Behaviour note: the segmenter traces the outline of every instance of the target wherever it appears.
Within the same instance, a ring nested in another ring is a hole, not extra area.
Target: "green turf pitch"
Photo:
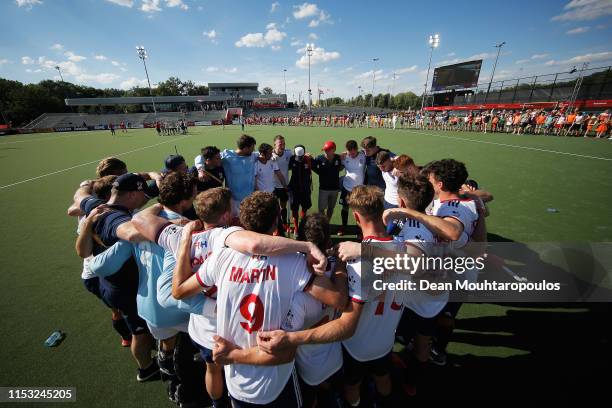
[[[1,273],[2,281],[0,340],[0,386],[77,386],[77,406],[170,406],[159,383],[137,384],[135,366],[128,349],[119,348],[119,338],[111,328],[109,311],[84,289],[80,279],[81,263],[74,251],[76,220],[65,216],[73,194],[81,180],[94,178],[97,160],[109,156],[120,156],[132,171],[161,170],[165,157],[177,150],[191,163],[201,147],[214,144],[220,148],[233,148],[241,132],[238,126],[228,126],[223,130],[218,127],[191,128],[188,136],[159,137],[153,129],[133,130],[111,136],[108,131],[21,135],[0,138]],[[341,150],[347,140],[376,135],[380,145],[397,153],[408,153],[419,165],[435,159],[453,157],[466,163],[471,177],[496,196],[487,223],[489,232],[503,238],[520,241],[612,241],[612,141],[577,138],[500,135],[403,130],[310,128],[254,126],[245,130],[258,141],[271,143],[275,134],[284,134],[289,148],[301,142],[316,156],[325,140],[333,139]],[[461,364],[495,370],[512,360],[529,371],[535,368],[542,351],[546,333],[568,336],[561,328],[554,328],[554,323],[575,320],[581,325],[588,308],[510,308],[493,305],[468,305],[461,310],[463,325],[450,349]],[[54,329],[61,329],[68,334],[62,345],[51,350],[43,346],[44,341]],[[331,223],[340,223],[338,207]],[[558,213],[546,212],[549,207],[559,209]],[[318,181],[315,174],[314,204]]]

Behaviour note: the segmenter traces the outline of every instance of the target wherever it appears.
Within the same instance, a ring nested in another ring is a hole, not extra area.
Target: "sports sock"
[[[131,333],[125,321],[126,320],[122,318],[118,320],[112,320],[112,324],[113,328],[122,338],[123,339],[127,341],[131,341],[132,337]]]

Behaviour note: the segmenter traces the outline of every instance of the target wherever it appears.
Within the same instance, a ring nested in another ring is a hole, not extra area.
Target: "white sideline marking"
[[[42,178],[56,174],[64,172],[77,168],[96,163],[97,163],[104,158],[99,159],[66,168],[41,175],[23,180],[12,183],[4,186],[0,186],[0,190]],[[148,146],[143,147],[125,152],[113,155],[105,156],[106,157],[118,157],[144,150],[168,143],[175,143],[190,137],[193,135],[188,135],[178,140],[174,139],[165,141]]]
[[[539,148],[494,142],[481,140],[466,139],[459,137],[446,136],[438,134],[432,133],[433,134],[423,132],[413,131],[410,129],[402,129],[411,133],[418,134],[454,140],[459,140],[469,142],[488,144],[506,147],[511,147],[521,149],[531,150],[571,156],[585,158],[601,160],[608,161],[612,161],[612,158],[609,158],[579,154],[552,150]]]
[[[5,145],[19,143],[31,142],[40,141],[54,140],[61,139],[69,137],[82,136],[79,131],[79,134],[70,134],[59,136],[57,136],[53,137],[53,136],[38,138],[33,138],[25,140],[12,141],[0,143],[0,146]]]

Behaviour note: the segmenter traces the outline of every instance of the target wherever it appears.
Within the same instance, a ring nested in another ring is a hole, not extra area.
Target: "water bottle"
[[[54,347],[60,344],[66,335],[60,330],[56,330],[58,331],[55,331],[47,338],[45,342],[45,346],[50,347]]]

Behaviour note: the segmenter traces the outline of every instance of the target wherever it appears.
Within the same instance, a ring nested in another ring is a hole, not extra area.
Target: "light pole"
[[[308,93],[309,95],[308,110],[311,111],[312,104],[312,100],[311,83],[310,84],[311,78],[310,65],[311,57],[313,54],[313,49],[312,44],[308,44],[306,50],[308,58]]]
[[[286,79],[286,75],[287,69],[283,69],[283,73],[284,87],[284,92],[286,96],[287,92],[287,89],[286,84],[287,86]]]
[[[58,72],[60,76],[62,82],[64,82],[60,67],[59,66],[55,66],[55,68]]]
[[[375,71],[376,66],[375,62],[379,61],[379,58],[374,58],[372,59],[373,63],[373,76],[372,87],[372,91],[371,108],[375,107],[374,106],[374,93],[375,79],[375,75],[376,69]]]
[[[145,72],[147,79],[150,95],[154,111],[154,114],[156,118],[157,116],[156,107],[153,96],[152,91],[145,60],[148,58],[145,48],[142,46],[137,46],[136,48],[139,57],[142,61],[144,66]]]
[[[434,34],[429,36],[429,40],[428,40],[430,48],[431,48],[426,80],[424,87],[424,92],[422,98],[421,112],[423,111],[424,105],[425,96],[427,92],[427,85],[431,64],[432,56],[434,48],[437,48],[439,44],[440,40],[440,36],[438,34]]]
[[[395,81],[397,76],[395,72],[393,74],[393,80],[391,90],[391,95],[393,95],[395,88]]]
[[[494,46],[499,49],[498,50],[495,61],[490,80],[485,97],[484,102],[486,103],[492,84],[496,67],[500,53],[501,49],[506,43],[505,41]]]

